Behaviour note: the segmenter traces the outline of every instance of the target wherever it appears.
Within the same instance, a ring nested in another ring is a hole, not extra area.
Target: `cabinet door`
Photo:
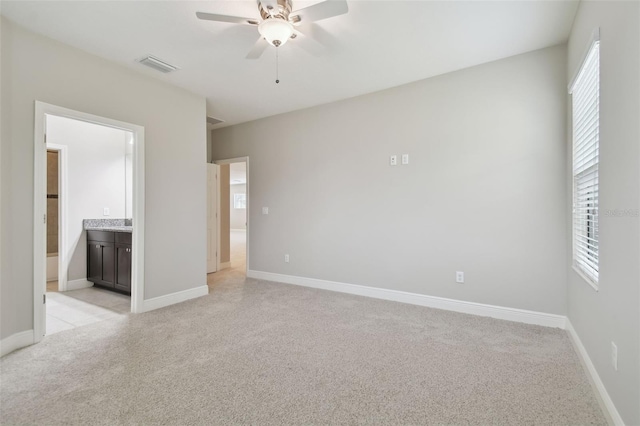
[[[113,287],[115,274],[115,248],[113,243],[100,241],[88,241],[87,246],[87,280],[105,286]]]
[[[113,243],[102,243],[102,284],[108,286],[113,287],[115,280],[115,247]]]
[[[100,242],[90,241],[87,244],[87,280],[96,283],[100,283],[102,280],[102,246]]]
[[[132,258],[131,253],[131,246],[126,244],[116,244],[115,248],[116,256],[115,283],[115,288],[124,291],[131,292],[131,263]]]

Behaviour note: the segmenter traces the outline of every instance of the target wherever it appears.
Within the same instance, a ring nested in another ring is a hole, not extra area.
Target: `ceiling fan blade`
[[[232,23],[254,25],[258,25],[258,20],[250,18],[236,17],[235,16],[223,15],[214,14],[202,12],[196,12],[196,15],[199,19],[212,21]]]
[[[326,52],[326,47],[317,40],[313,36],[309,29],[309,31],[305,31],[307,34],[301,32],[296,29],[294,33],[296,36],[294,43],[301,48],[309,53],[313,56],[321,56]]]
[[[262,37],[260,37],[248,53],[246,57],[246,59],[258,59],[266,49],[269,45],[269,43]]]
[[[348,6],[346,0],[327,0],[308,7],[291,12],[290,20],[306,23],[317,21],[344,14],[348,12]]]

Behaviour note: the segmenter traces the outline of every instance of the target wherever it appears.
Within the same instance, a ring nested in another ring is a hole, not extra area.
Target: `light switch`
[[[403,165],[405,165],[409,164],[409,154],[403,154],[401,160]]]
[[[269,208],[267,207],[262,207],[262,214],[264,215],[268,215],[269,213]]]
[[[398,165],[397,164],[397,155],[391,155],[389,164],[392,166]]]

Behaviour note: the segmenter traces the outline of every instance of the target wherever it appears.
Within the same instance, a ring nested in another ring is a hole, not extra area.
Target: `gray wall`
[[[1,54],[2,124],[1,161],[2,212],[1,221],[2,249],[0,339],[33,328],[33,182],[34,104],[36,100],[144,126],[146,146],[146,170],[145,300],[151,298],[206,285],[206,149],[205,100],[201,97],[20,28],[2,18]]]
[[[246,194],[246,184],[232,184],[230,187],[230,229],[246,229],[246,209],[238,209],[234,208],[234,194]]]
[[[580,4],[568,45],[567,82],[571,79],[578,68],[589,45],[593,30],[600,26],[601,36],[600,59],[600,84],[599,249],[599,291],[595,291],[571,268],[568,275],[568,315],[608,392],[626,424],[640,424],[640,318],[639,314],[640,292],[640,229],[638,216],[640,188],[640,4],[636,2],[600,2],[584,1]],[[618,372],[614,371],[611,362],[611,341],[618,345]],[[607,211],[618,211],[622,214],[607,215]],[[572,147],[569,132],[568,153]],[[570,175],[567,180],[570,186]]]
[[[211,152],[211,131],[209,127],[209,125],[207,125],[206,135],[207,141],[206,140],[207,145],[206,150],[206,159],[208,163],[212,163]]]
[[[566,48],[558,46],[459,71],[376,93],[213,131],[212,159],[250,156],[251,208],[250,269],[391,289],[565,315],[567,270],[565,165],[566,161]],[[410,165],[388,166],[390,154],[410,153]],[[455,270],[465,271],[466,284],[455,284]],[[283,262],[285,252],[292,256],[289,264]],[[269,207],[269,215],[261,215],[263,205]]]

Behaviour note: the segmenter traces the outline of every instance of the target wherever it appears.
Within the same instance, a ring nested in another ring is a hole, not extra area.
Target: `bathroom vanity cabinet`
[[[87,280],[99,286],[131,294],[131,271],[132,267],[131,232],[120,232],[104,230],[87,230]]]

